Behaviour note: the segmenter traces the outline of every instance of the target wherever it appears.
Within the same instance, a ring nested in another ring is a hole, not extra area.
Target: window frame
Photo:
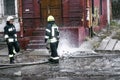
[[[4,8],[5,10],[4,6],[5,8],[4,1],[5,0],[1,0],[1,17],[6,17],[10,15],[5,15],[5,11]],[[15,2],[15,15],[11,15],[11,16],[18,17],[18,0],[14,0]]]

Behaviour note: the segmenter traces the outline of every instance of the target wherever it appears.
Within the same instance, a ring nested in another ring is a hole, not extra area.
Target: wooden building
[[[50,14],[54,16],[57,23],[60,29],[60,44],[63,45],[65,44],[71,47],[78,47],[84,40],[86,36],[90,36],[91,31],[92,27],[94,31],[98,31],[100,30],[109,24],[110,18],[110,4],[111,4],[110,0],[19,0],[19,11],[20,29],[20,34],[21,40],[20,38],[21,46],[28,49],[38,49],[45,48],[44,37],[44,33],[47,22],[47,18]]]

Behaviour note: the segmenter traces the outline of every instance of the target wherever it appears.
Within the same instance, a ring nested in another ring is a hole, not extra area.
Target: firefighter
[[[20,50],[17,38],[17,34],[15,26],[13,25],[14,19],[14,17],[13,16],[9,16],[7,17],[6,26],[4,28],[4,37],[8,47],[8,52],[9,52],[8,56],[9,54],[10,64],[13,64],[14,62],[14,56],[17,52],[21,51]]]
[[[51,53],[51,57],[50,57],[49,61],[53,63],[59,63],[59,58],[57,50],[59,41],[59,33],[58,26],[56,25],[54,17],[51,15],[49,17],[48,15],[47,22],[48,22],[45,33],[45,43],[49,45],[51,47],[47,47],[47,49],[49,49]]]

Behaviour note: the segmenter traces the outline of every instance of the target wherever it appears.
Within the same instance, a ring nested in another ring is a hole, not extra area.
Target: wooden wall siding
[[[39,0],[32,0],[34,1],[33,5],[34,3],[34,9],[35,13],[34,14],[35,18],[40,18],[40,5],[38,1]]]
[[[99,8],[100,4],[100,0],[94,0],[94,6],[98,8]]]
[[[101,17],[102,15],[101,22],[103,26],[104,28],[107,23],[107,0],[102,0],[102,14]]]
[[[84,0],[63,0],[63,19],[64,25],[69,26],[75,26],[82,25],[82,21],[81,21],[83,14],[83,9],[84,5],[83,7]]]
[[[23,0],[23,4],[22,2],[23,8],[23,24],[24,28],[23,26],[24,32],[24,36],[28,36],[32,35],[31,31],[32,33],[32,28],[34,24],[35,24],[33,19],[34,17],[34,6],[33,8],[34,4],[33,6],[33,0]]]
[[[34,2],[33,1],[34,5],[34,20],[35,22],[34,27],[40,27],[41,20],[40,19],[41,15],[40,17],[40,5],[38,1],[39,0],[33,0]]]
[[[84,26],[83,26],[78,29],[79,34],[78,32],[79,36],[78,34],[79,38],[78,36],[79,43],[78,41],[79,46],[83,43],[87,35],[87,32]]]
[[[76,25],[80,25],[80,22],[82,18],[82,10],[80,6],[80,0],[68,0],[70,1],[69,4],[69,20],[71,24],[71,25],[76,26]]]
[[[99,16],[100,22],[99,23],[99,27],[102,28],[105,26],[106,26],[107,20],[107,0],[102,0],[102,15],[100,12],[100,0],[98,0],[99,7],[98,5],[99,11]]]
[[[37,0],[22,0],[23,4],[22,2],[23,8],[23,13],[22,11],[23,15],[23,20],[24,32],[25,36],[29,36],[32,35],[32,31],[37,27],[40,27],[40,11],[39,2],[38,4]]]
[[[62,6],[63,10],[62,8],[63,16],[63,25],[67,25],[69,21],[68,17],[69,17],[68,13],[69,7],[69,0],[62,0]]]
[[[23,18],[34,18],[34,9],[33,0],[23,0]]]
[[[94,9],[97,8],[99,12],[99,21],[98,26],[95,26],[95,30],[98,31],[107,25],[107,0],[102,0],[102,15],[100,12],[100,0],[94,0]]]
[[[81,3],[80,7],[82,8],[82,21],[81,19],[82,23],[81,26],[87,27],[86,26],[86,0],[80,0],[80,5]]]

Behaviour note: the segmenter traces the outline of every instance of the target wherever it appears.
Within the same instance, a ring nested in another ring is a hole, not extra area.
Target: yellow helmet
[[[51,15],[50,16],[49,15],[47,19],[48,23],[50,21],[55,21],[55,18]]]

